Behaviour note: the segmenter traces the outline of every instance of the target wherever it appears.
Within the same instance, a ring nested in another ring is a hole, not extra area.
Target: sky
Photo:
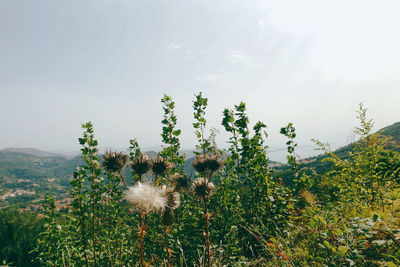
[[[192,149],[196,141],[192,127],[193,118],[192,103],[195,94],[201,91],[209,100],[207,111],[208,128],[214,127],[220,130],[216,140],[221,147],[226,147],[227,136],[221,125],[223,109],[245,101],[251,125],[260,120],[268,126],[270,153],[271,159],[284,160],[285,140],[278,132],[281,127],[292,121],[296,129],[300,157],[306,157],[313,153],[312,137],[330,143],[334,149],[354,140],[353,129],[357,125],[356,112],[359,103],[363,102],[368,109],[368,116],[375,120],[375,130],[400,120],[400,74],[399,1],[344,1],[340,0],[332,1],[202,0],[140,0],[58,0],[1,0],[0,6],[0,147],[33,147],[49,151],[68,152],[79,150],[78,138],[82,135],[81,122],[93,121],[96,136],[102,148],[123,149],[129,147],[129,139],[136,138],[144,149],[155,149],[161,146],[161,122],[163,114],[160,100],[164,94],[170,95],[176,103],[175,111],[178,118],[178,128],[182,129],[181,142],[184,149]]]

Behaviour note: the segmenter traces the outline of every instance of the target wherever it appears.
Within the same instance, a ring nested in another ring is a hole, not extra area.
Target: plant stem
[[[207,256],[207,266],[210,267],[211,265],[211,251],[209,233],[209,216],[208,212],[207,207],[206,197],[204,195],[203,199],[204,209],[204,213],[206,225],[205,238],[205,249]]]
[[[144,228],[144,213],[143,211],[139,211],[140,217],[139,238],[140,237],[139,249],[140,255],[140,266],[144,266],[144,233],[145,235]]]
[[[172,266],[171,261],[171,255],[170,251],[168,247],[167,236],[167,226],[164,226],[163,229],[164,238],[165,248],[167,253],[168,261],[168,267],[171,267]]]

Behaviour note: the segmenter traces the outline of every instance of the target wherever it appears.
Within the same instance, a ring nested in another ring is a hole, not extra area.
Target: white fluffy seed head
[[[130,203],[136,208],[144,211],[147,213],[154,212],[163,211],[167,204],[167,200],[165,196],[165,189],[145,183],[138,182],[135,186],[129,188],[125,195],[125,199]]]

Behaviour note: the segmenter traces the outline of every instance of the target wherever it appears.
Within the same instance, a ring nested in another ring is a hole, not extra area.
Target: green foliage
[[[294,174],[295,179],[298,178],[299,172],[299,165],[297,161],[295,152],[295,148],[297,144],[294,140],[296,136],[295,129],[292,123],[289,123],[286,127],[282,127],[280,131],[280,133],[286,136],[289,140],[286,142],[288,154],[287,156],[288,164],[292,167]]]
[[[325,150],[329,156],[325,161],[329,161],[333,163],[333,168],[321,176],[326,179],[320,179],[318,187],[325,191],[325,199],[328,201],[336,200],[344,202],[352,202],[356,204],[379,205],[383,208],[385,191],[390,187],[396,187],[398,174],[398,162],[393,151],[389,153],[385,148],[387,139],[378,134],[371,134],[373,121],[366,118],[366,109],[360,104],[357,117],[360,121],[360,126],[356,127],[354,132],[361,137],[353,146],[347,157],[343,159],[331,152],[329,152],[322,142],[317,142],[321,149]]]
[[[0,262],[6,262],[12,266],[39,266],[31,261],[37,256],[37,252],[29,253],[36,246],[36,238],[39,233],[43,231],[43,221],[35,215],[30,212],[24,211],[20,211],[16,209],[10,209],[6,210],[0,210]]]
[[[221,185],[223,190],[220,194],[231,203],[238,203],[228,210],[222,205],[217,205],[223,208],[219,213],[225,219],[224,223],[228,224],[227,231],[229,234],[231,229],[237,229],[237,238],[242,241],[242,247],[237,256],[242,255],[248,256],[260,254],[258,241],[253,236],[249,235],[248,228],[254,228],[261,229],[261,225],[267,226],[262,228],[262,235],[266,236],[275,235],[277,228],[285,227],[292,213],[294,207],[290,189],[284,186],[280,179],[274,179],[268,164],[268,159],[266,153],[267,146],[264,139],[268,136],[264,130],[267,126],[261,122],[254,124],[252,137],[248,126],[249,122],[246,112],[246,107],[244,103],[234,106],[234,110],[224,109],[222,125],[225,127],[225,130],[231,133],[230,142],[231,146],[229,149],[230,154],[226,161],[226,172]],[[229,219],[227,214],[236,214]]]
[[[165,95],[161,100],[163,104],[164,117],[161,122],[163,125],[161,134],[163,143],[165,144],[161,153],[161,155],[174,165],[174,167],[170,172],[181,172],[184,167],[184,156],[179,155],[180,144],[179,137],[181,133],[181,130],[176,128],[177,118],[174,112],[175,103],[170,96]]]
[[[320,169],[305,166],[298,161],[295,151],[297,145],[295,129],[291,123],[281,129],[281,133],[287,137],[288,161],[286,176],[291,183],[285,185],[280,172],[274,172],[269,166],[266,125],[260,121],[251,126],[243,101],[232,109],[224,109],[222,125],[229,135],[229,147],[224,153],[228,156],[223,163],[220,158],[221,153],[215,145],[215,131],[211,130],[210,137],[206,137],[207,122],[205,118],[208,99],[198,93],[193,101],[194,117],[193,127],[198,143],[195,148],[196,157],[192,164],[196,170],[191,189],[184,191],[182,186],[179,194],[174,184],[179,176],[185,184],[184,157],[179,154],[181,132],[177,127],[177,119],[174,112],[175,104],[171,97],[165,95],[162,100],[164,114],[162,122],[162,150],[156,161],[150,161],[142,153],[136,138],[130,141],[129,153],[130,163],[140,159],[151,167],[154,162],[168,162],[168,167],[153,176],[144,171],[146,181],[170,194],[168,201],[180,201],[180,207],[169,206],[161,212],[148,212],[136,206],[131,206],[124,200],[125,162],[119,171],[101,164],[91,122],[83,125],[84,130],[83,137],[79,139],[84,164],[76,169],[71,184],[70,194],[72,201],[66,213],[57,212],[53,197],[47,197],[44,202],[43,227],[33,254],[41,265],[50,266],[243,266],[394,266],[400,263],[400,242],[399,229],[400,193],[399,189],[400,155],[384,148],[388,140],[377,134],[371,134],[373,122],[366,117],[366,110],[361,104],[358,113],[360,124],[355,131],[361,138],[351,146],[351,152],[342,157],[331,152],[328,146],[320,141],[315,141],[326,154],[325,160],[331,163]],[[15,261],[15,257],[5,256],[4,261]],[[142,178],[134,175],[133,184]]]
[[[197,146],[196,144],[196,149],[200,150],[204,154],[206,154],[210,148],[211,144],[209,140],[205,138],[205,133],[204,133],[206,125],[206,120],[204,116],[205,114],[205,110],[207,106],[208,99],[202,97],[202,93],[200,92],[199,94],[195,96],[196,98],[194,102],[193,100],[193,105],[194,113],[193,113],[195,121],[193,124],[193,126],[195,130],[195,134],[199,144]],[[200,154],[200,152],[195,151],[194,153],[196,154]]]
[[[54,198],[51,196],[46,196],[42,206],[44,210],[44,231],[40,235],[38,241],[38,245],[36,250],[38,254],[37,260],[43,265],[48,266],[54,266],[61,265],[70,256],[63,254],[68,251],[64,246],[66,245],[63,241],[65,240],[65,236],[63,236],[62,228],[63,226],[57,223],[56,212],[55,207],[56,209]]]

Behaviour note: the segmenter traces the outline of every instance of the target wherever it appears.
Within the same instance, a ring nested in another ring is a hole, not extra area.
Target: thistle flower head
[[[174,174],[171,178],[170,177],[172,185],[175,187],[175,191],[179,192],[186,191],[190,188],[191,184],[190,185],[190,180],[185,175],[179,174]]]
[[[205,155],[197,155],[195,159],[192,164],[195,169],[200,172],[210,171],[213,172],[218,170],[223,164],[223,163],[219,158],[219,154],[212,155],[208,154],[203,154]]]
[[[195,159],[193,160],[192,165],[198,172],[205,172],[207,170],[206,155],[197,155]]]
[[[165,191],[165,195],[167,202],[166,200],[166,205],[169,209],[173,210],[180,206],[180,193],[173,190],[175,189],[171,188],[167,188]]]
[[[174,222],[174,214],[172,209],[167,208],[163,211],[162,216],[162,224],[165,226],[171,226]]]
[[[216,155],[207,155],[206,159],[206,163],[207,169],[213,172],[217,171],[219,168],[223,166],[223,162],[222,161],[219,157],[219,154],[214,154]]]
[[[166,173],[172,166],[172,164],[170,163],[162,157],[160,156],[159,156],[151,160],[152,170],[155,174],[160,175]]]
[[[165,189],[145,183],[138,182],[135,186],[129,188],[125,195],[125,199],[136,208],[144,211],[147,213],[153,212],[162,211],[166,208],[167,203],[167,199],[165,195]]]
[[[129,158],[130,157],[122,152],[118,152],[106,151],[104,155],[103,156],[103,166],[106,171],[109,172],[113,173],[121,171],[126,165],[128,161]]]
[[[203,198],[208,199],[212,194],[215,188],[215,185],[211,182],[207,181],[207,179],[203,178],[198,178],[194,180],[192,186],[193,186],[193,190],[196,195],[203,199]]]
[[[148,158],[147,154],[141,154],[136,157],[135,158],[131,164],[131,167],[134,172],[139,175],[141,175],[147,172],[151,167],[151,163]]]

